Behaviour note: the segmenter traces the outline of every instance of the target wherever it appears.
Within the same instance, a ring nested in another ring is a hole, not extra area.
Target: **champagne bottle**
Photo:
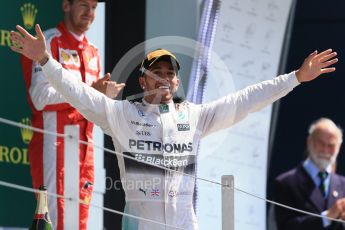
[[[30,230],[52,230],[54,229],[49,216],[48,210],[47,195],[47,191],[45,186],[41,186],[38,193],[37,200],[37,204],[35,213],[34,217]]]

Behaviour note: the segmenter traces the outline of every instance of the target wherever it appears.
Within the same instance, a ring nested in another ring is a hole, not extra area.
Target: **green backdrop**
[[[0,117],[19,122],[30,122],[31,116],[30,110],[26,99],[24,82],[21,70],[19,55],[13,52],[9,48],[10,42],[9,38],[11,30],[14,30],[16,24],[22,25],[32,33],[34,29],[30,27],[36,23],[40,24],[43,30],[53,27],[62,19],[61,0],[33,0],[29,1],[19,0],[13,0],[11,1],[4,1],[0,10],[0,59],[1,71],[0,75],[1,79],[0,88]],[[31,136],[29,132],[16,127],[0,123],[0,180],[25,186],[32,187],[29,166],[29,160],[27,156],[27,144]],[[17,190],[0,186],[0,226],[21,227],[27,227],[31,224],[36,205],[35,198],[33,193]]]

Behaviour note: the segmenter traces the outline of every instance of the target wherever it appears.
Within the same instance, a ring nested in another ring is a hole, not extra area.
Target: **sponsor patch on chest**
[[[89,56],[88,61],[88,68],[94,71],[98,71],[98,59],[99,58],[95,57],[90,58]]]
[[[177,124],[177,130],[180,131],[190,131],[190,125],[188,124]]]
[[[76,50],[65,49],[59,48],[59,54],[60,62],[61,64],[70,65],[74,65],[78,67],[80,66],[80,61],[78,53]]]

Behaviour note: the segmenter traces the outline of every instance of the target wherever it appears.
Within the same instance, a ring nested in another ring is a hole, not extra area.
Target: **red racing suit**
[[[89,122],[58,93],[49,83],[43,73],[39,64],[22,56],[22,67],[24,75],[27,92],[28,101],[32,111],[32,126],[56,133],[64,133],[64,125],[79,125],[80,131],[80,140],[91,142],[92,140],[93,123]],[[61,63],[63,67],[73,74],[70,76],[77,78],[90,85],[94,81],[100,77],[100,60],[97,48],[88,41],[85,36],[80,41],[72,34],[67,29],[62,21],[57,27],[48,30],[44,32],[46,39],[48,49],[54,59]],[[33,187],[37,189],[41,185],[47,186],[48,192],[64,195],[64,138],[46,134],[35,132],[28,148]],[[80,199],[88,202],[91,198],[94,180],[94,166],[93,145],[89,144],[88,146],[80,144]],[[64,206],[64,199],[49,197],[48,202],[49,213],[56,230],[63,230]],[[89,205],[80,205],[80,229],[86,229],[88,216]]]

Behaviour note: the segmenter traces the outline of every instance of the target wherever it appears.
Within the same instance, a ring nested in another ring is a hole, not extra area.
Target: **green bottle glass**
[[[28,230],[52,230],[54,229],[51,221],[49,216],[47,198],[47,191],[45,186],[41,186],[38,193],[37,200],[37,204],[35,213],[33,221],[31,226]]]

